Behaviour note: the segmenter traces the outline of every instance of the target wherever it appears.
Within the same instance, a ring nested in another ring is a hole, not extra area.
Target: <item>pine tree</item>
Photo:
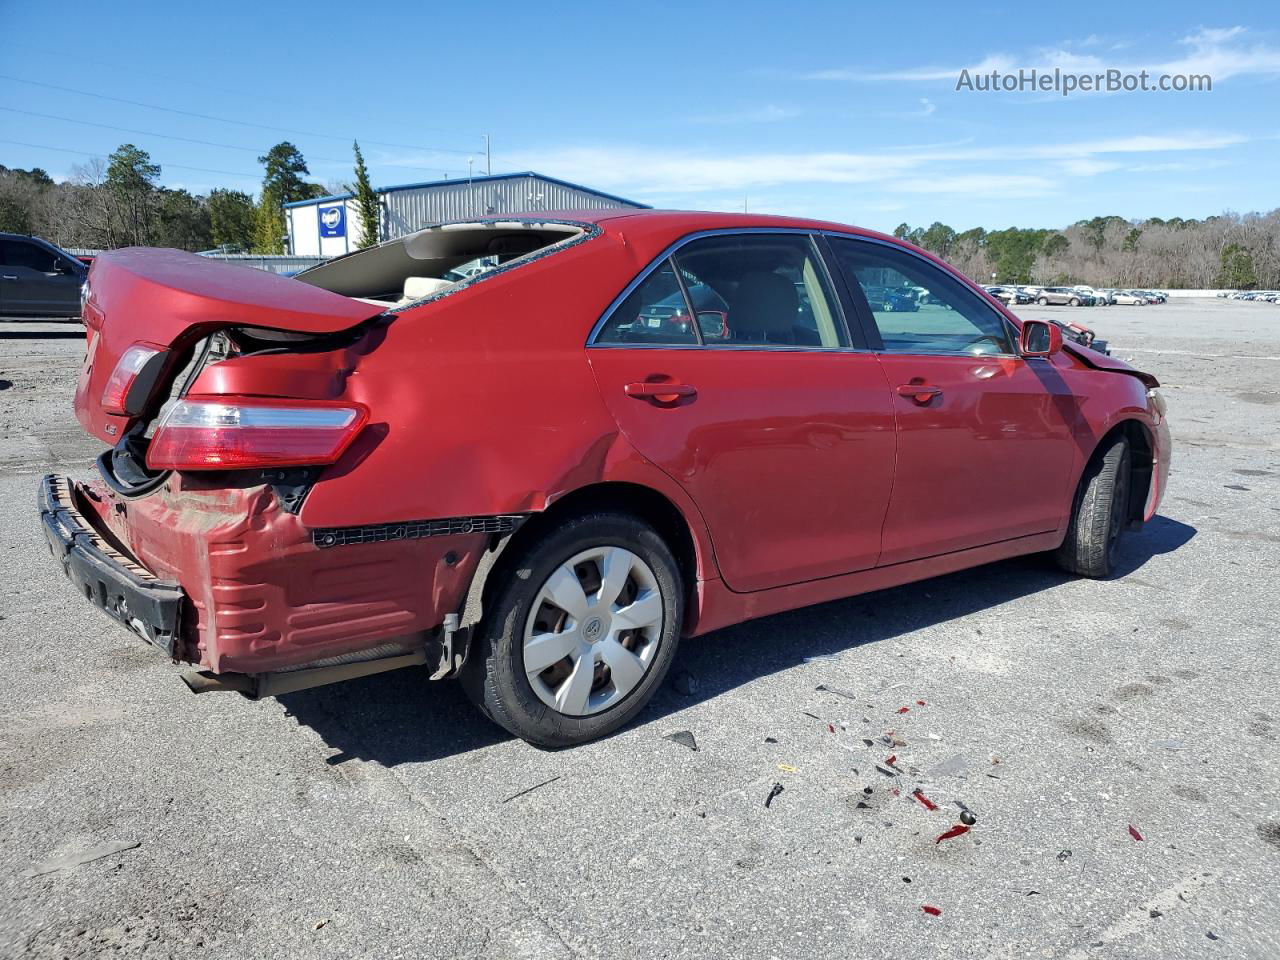
[[[282,205],[311,198],[324,189],[302,180],[302,175],[310,173],[299,149],[287,140],[272,147],[265,155],[258,158],[265,168],[261,199],[255,211],[254,240],[254,252],[266,254],[279,254],[284,252],[284,238],[286,231]]]
[[[1218,286],[1225,289],[1252,289],[1257,286],[1257,274],[1252,256],[1244,247],[1235,243],[1229,243],[1223,248],[1220,259],[1221,267],[1218,279]]]
[[[380,206],[377,194],[371,185],[365,163],[358,142],[353,141],[353,146],[355,161],[355,184],[347,188],[355,195],[357,216],[361,232],[360,249],[376,245],[380,239]]]

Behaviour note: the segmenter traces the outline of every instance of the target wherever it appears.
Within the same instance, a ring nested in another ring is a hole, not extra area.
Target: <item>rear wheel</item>
[[[1130,484],[1130,454],[1128,441],[1123,437],[1116,437],[1105,449],[1093,457],[1085,471],[1076,495],[1066,537],[1055,554],[1055,560],[1067,571],[1091,578],[1106,578],[1114,572],[1119,543],[1126,525]]]
[[[683,592],[679,568],[669,548],[653,529],[628,514],[595,513],[570,520],[528,545],[509,567],[477,632],[462,680],[470,697],[491,719],[515,735],[542,747],[558,747],[581,743],[609,733],[627,723],[642,709],[664,678],[676,651],[683,614]]]

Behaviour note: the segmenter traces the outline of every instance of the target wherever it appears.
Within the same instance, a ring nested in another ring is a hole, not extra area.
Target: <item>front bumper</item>
[[[160,579],[115,548],[89,524],[76,506],[73,484],[66,478],[46,474],[40,485],[38,500],[43,530],[52,555],[59,561],[65,574],[88,600],[170,657],[175,657],[185,595],[177,582]]]

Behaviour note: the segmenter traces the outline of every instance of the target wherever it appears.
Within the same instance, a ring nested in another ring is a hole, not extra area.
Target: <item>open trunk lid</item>
[[[171,249],[127,248],[98,256],[90,273],[83,315],[87,337],[86,355],[75,397],[76,416],[89,433],[113,445],[138,419],[137,399],[131,391],[129,413],[109,412],[103,405],[104,390],[121,359],[136,344],[155,351],[136,379],[149,394],[160,392],[149,389],[175,375],[197,342],[218,329],[237,327],[315,335],[345,332],[380,313],[375,306],[290,278]]]

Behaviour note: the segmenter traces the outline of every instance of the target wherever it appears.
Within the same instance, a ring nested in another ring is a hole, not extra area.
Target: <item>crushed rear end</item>
[[[380,440],[379,424],[371,420],[360,363],[379,343],[391,318],[385,307],[291,279],[173,251],[135,249],[103,254],[94,265],[85,306],[86,354],[75,396],[75,414],[87,431],[110,446],[97,461],[98,477],[80,484],[58,476],[44,477],[39,492],[40,513],[51,551],[84,597],[175,661],[197,664],[207,673],[192,689],[227,688],[262,696],[409,663],[434,663],[440,673],[455,667],[445,633],[493,531],[479,525],[415,523],[340,525],[308,525],[306,496],[328,476],[348,475]]]

